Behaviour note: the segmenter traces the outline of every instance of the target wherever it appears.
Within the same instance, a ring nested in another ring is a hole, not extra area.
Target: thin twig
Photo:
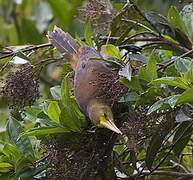
[[[130,3],[138,13],[141,17],[143,17],[145,21],[149,23],[155,30],[156,31],[160,34],[160,31],[159,33],[156,27],[155,27],[153,23],[149,20],[147,18],[143,12],[142,13],[141,9],[139,9],[137,5],[132,1],[134,0],[129,0]]]
[[[32,45],[32,47],[22,50],[20,51],[25,52],[26,52],[39,49],[41,48],[53,46],[52,45],[51,43],[46,43],[44,44],[36,45]],[[17,52],[12,52],[3,56],[0,57],[0,60],[8,57],[14,56],[19,52],[15,51]]]
[[[47,155],[40,159],[36,161],[35,160],[35,164],[39,164],[41,162],[45,161],[45,159],[47,159],[50,155],[51,154],[47,154]]]
[[[162,69],[163,69],[163,71],[168,67],[172,65],[176,60],[187,56],[193,53],[193,49],[191,50],[190,50],[187,52],[181,55],[171,59],[171,61],[163,66],[159,68],[158,67],[158,71]]]
[[[123,44],[124,44],[131,39],[132,39],[138,36],[145,36],[145,34],[155,35],[154,36],[156,35],[151,32],[147,31],[144,32],[140,32],[133,35],[125,39],[122,43]]]
[[[153,34],[157,36],[158,34],[157,33],[153,31],[148,27],[143,24],[142,24],[137,21],[132,20],[128,19],[126,19],[122,18],[121,21],[132,23],[145,29]]]
[[[183,173],[177,172],[163,171],[158,170],[153,172],[150,174],[155,175],[160,175],[171,176],[182,177],[193,178],[193,173]],[[142,175],[147,175],[151,172],[148,170],[144,170],[142,173]]]

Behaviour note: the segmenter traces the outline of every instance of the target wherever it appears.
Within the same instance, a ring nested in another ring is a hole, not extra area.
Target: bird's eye
[[[106,113],[104,113],[105,120],[106,119],[108,118]]]

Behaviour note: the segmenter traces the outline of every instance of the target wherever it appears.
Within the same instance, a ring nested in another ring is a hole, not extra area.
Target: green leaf
[[[91,47],[93,47],[92,37],[91,36],[91,23],[89,19],[87,19],[85,26],[85,31],[84,35],[86,43]]]
[[[74,103],[72,105],[73,113],[75,113],[76,118],[77,116],[78,121],[80,121],[80,126],[83,127],[87,127],[87,123],[88,123],[86,116],[81,112],[76,102],[74,100]]]
[[[38,114],[43,110],[41,108],[34,106],[30,106],[32,107],[25,107],[25,117],[24,115],[25,120],[29,120],[35,122],[37,118]]]
[[[42,112],[38,114],[36,122],[38,123],[42,123],[48,126],[52,126],[61,128],[65,128],[65,127],[59,124],[58,123],[51,120],[48,115],[47,115],[43,112]]]
[[[172,86],[176,86],[183,89],[187,89],[189,88],[188,84],[185,83],[183,78],[179,77],[164,77],[157,79],[153,80],[150,84],[164,84]]]
[[[10,138],[12,142],[14,142],[23,155],[28,158],[28,157],[34,159],[34,154],[30,140],[26,137],[24,138],[18,139],[20,135],[20,134],[24,132],[20,123],[13,117],[11,117],[8,122],[7,126],[7,130]]]
[[[55,86],[50,88],[50,92],[53,98],[58,100],[59,98],[60,100],[61,94],[61,87],[59,86]]]
[[[131,81],[130,81],[124,77],[122,77],[118,80],[126,86],[126,87],[130,88],[139,92],[143,92],[144,91],[141,86],[141,84],[137,76],[135,76],[131,78]]]
[[[22,154],[16,146],[12,144],[6,143],[5,144],[2,152],[8,159],[9,160],[11,161],[9,162],[17,162],[22,156]]]
[[[0,60],[0,64],[3,64],[9,62],[11,60],[8,58],[4,58]]]
[[[175,60],[175,66],[176,70],[180,73],[184,73],[189,71],[191,67],[192,62],[190,58],[177,58],[179,59]]]
[[[76,132],[81,130],[81,124],[74,111],[69,107],[64,107],[61,112],[60,117],[60,122],[63,126],[68,127],[71,131],[75,131]]]
[[[33,180],[34,180],[34,176],[38,174],[39,174],[46,169],[46,166],[44,165],[40,166],[39,166],[32,169],[32,168],[29,169],[20,174],[19,175],[19,179],[22,180],[28,180],[26,179],[30,180],[31,177],[32,179]]]
[[[193,85],[193,62],[190,66],[190,70],[189,71],[184,73],[183,75],[182,73],[182,76],[185,80],[186,83],[189,84],[189,85],[192,89]]]
[[[115,46],[111,44],[106,44],[108,45],[103,45],[101,48],[101,50],[109,56],[114,58],[121,59],[121,57],[120,53],[119,48],[118,48]]]
[[[147,12],[146,11],[145,16],[148,20],[149,21],[150,21],[152,26],[161,34],[167,35],[172,37],[173,35],[174,37],[174,30],[170,23],[167,20],[163,15],[155,13],[156,12]]]
[[[155,57],[157,57],[153,54],[152,54],[149,59],[148,61],[146,70],[148,70],[146,72],[148,73],[151,80],[153,80],[157,78],[157,68],[156,64],[157,62]]]
[[[176,156],[179,156],[189,141],[192,135],[193,130],[192,125],[193,127],[193,122],[191,121],[184,121],[186,122],[182,122],[178,128],[174,136],[173,140],[173,144],[175,144],[174,148],[173,149],[174,152]]]
[[[123,96],[119,102],[126,102],[137,101],[138,100],[140,96],[135,92],[130,92],[132,93],[128,93],[124,98]]]
[[[70,131],[64,128],[61,128],[53,126],[54,127],[50,126],[48,127],[44,127],[34,128],[28,131],[21,134],[20,137],[22,138],[28,136],[37,136],[41,135],[56,134],[61,133],[70,132]]]
[[[48,110],[48,116],[54,121],[58,123],[59,123],[59,117],[61,112],[60,108],[58,104],[58,103],[59,102],[53,101],[49,103]]]
[[[136,103],[136,105],[144,105],[142,106],[147,105],[152,105],[152,103],[154,103],[157,99],[157,97],[162,96],[162,94],[161,90],[156,88],[152,86],[149,88],[144,92],[140,93],[140,94]]]
[[[173,119],[173,118],[169,116],[171,115],[167,115],[166,119],[168,120],[163,124],[161,123],[155,131],[155,132],[152,137],[148,147],[147,150],[145,161],[148,168],[149,169],[151,169],[152,166],[159,151],[159,150],[161,147],[164,140],[171,131],[177,124]]]
[[[149,109],[147,113],[147,115],[151,114],[151,113],[160,109],[164,106],[162,105],[168,105],[172,108],[174,108],[177,103],[180,96],[181,95],[172,95],[174,96],[170,96],[166,98],[161,99],[153,104]],[[167,106],[164,108],[163,109],[167,108]]]
[[[185,25],[183,21],[181,16],[180,16],[179,12],[175,6],[171,6],[168,12],[168,20],[171,22],[174,27],[180,30],[186,34],[187,34],[187,29],[186,31]]]
[[[70,91],[70,87],[68,82],[68,78],[66,75],[62,81],[61,88],[61,90],[62,102],[64,106],[70,106],[71,102]]]
[[[188,4],[185,6],[184,7],[180,13],[181,16],[185,26],[184,29],[186,29],[186,32],[188,33],[186,33],[191,41],[192,43],[193,41],[193,12],[192,14],[193,10],[193,3],[189,3],[191,4]]]
[[[13,165],[9,164],[11,163],[1,162],[0,165],[0,173],[5,173],[11,171],[13,169]]]
[[[181,94],[178,99],[177,104],[182,104],[186,103],[191,102],[193,101],[193,88],[189,89],[188,89]]]

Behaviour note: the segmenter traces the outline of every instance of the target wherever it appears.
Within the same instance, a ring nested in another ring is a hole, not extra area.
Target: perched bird
[[[118,101],[127,91],[127,88],[118,81],[119,77],[118,73],[113,71],[108,65],[105,61],[99,60],[93,60],[93,58],[102,58],[101,54],[93,48],[88,46],[81,46],[71,37],[69,33],[65,32],[56,26],[53,32],[48,32],[48,37],[50,41],[57,50],[64,55],[65,58],[69,59],[69,62],[75,72],[74,83],[75,88],[74,93],[77,103],[80,108],[85,115],[98,127],[107,128],[119,134],[123,134],[122,133],[115,124],[113,118],[113,114],[111,109],[114,102]]]

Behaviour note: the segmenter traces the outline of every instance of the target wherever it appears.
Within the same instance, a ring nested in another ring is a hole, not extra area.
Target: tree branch
[[[183,54],[172,59],[171,60],[170,62],[159,68],[158,67],[158,71],[162,69],[163,69],[163,71],[168,67],[173,64],[176,60],[187,56],[193,53],[193,49],[191,50],[190,50],[187,52]]]
[[[46,44],[35,45],[31,45],[32,47],[22,50],[22,52],[26,52],[39,49],[41,48],[53,46],[52,45],[51,43],[44,43]],[[12,52],[3,56],[0,57],[0,60],[6,58],[13,56],[15,56],[19,51],[18,52],[16,51],[17,52]]]
[[[177,172],[163,171],[158,170],[153,172],[150,174],[155,175],[162,175],[171,176],[180,177],[193,178],[193,173],[183,173]],[[144,170],[142,173],[142,175],[149,175],[150,171],[148,170]]]

